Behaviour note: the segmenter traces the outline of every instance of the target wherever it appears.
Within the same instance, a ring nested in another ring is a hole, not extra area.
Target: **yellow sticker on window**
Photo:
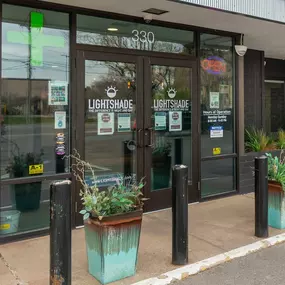
[[[40,164],[36,165],[30,165],[29,168],[29,175],[38,174],[42,174],[44,169],[43,164]]]
[[[0,224],[0,230],[6,230],[10,229],[11,225],[9,224]]]
[[[213,155],[220,155],[221,153],[221,148],[213,148]]]

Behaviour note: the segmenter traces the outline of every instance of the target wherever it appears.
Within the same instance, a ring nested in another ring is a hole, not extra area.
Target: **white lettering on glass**
[[[138,42],[139,41],[143,43],[148,43],[153,44],[155,40],[155,36],[153,32],[149,32],[142,30],[141,31],[137,30],[133,30],[132,33],[132,39],[134,42]]]

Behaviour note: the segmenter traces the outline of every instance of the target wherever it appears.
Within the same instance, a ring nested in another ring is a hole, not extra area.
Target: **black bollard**
[[[54,182],[50,187],[50,285],[71,285],[71,181],[67,180],[59,182]]]
[[[175,165],[172,170],[172,263],[176,265],[184,265],[188,263],[188,167],[184,165]]]
[[[264,238],[268,237],[268,160],[266,156],[262,156],[255,159],[255,236]]]

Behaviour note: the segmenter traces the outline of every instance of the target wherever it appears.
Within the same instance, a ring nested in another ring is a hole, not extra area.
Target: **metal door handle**
[[[150,144],[146,145],[146,147],[150,147],[153,148],[154,146],[154,132],[153,128],[148,128],[146,129],[149,133],[150,140]]]
[[[141,143],[141,132],[144,130],[142,129],[138,129],[137,132],[137,147],[142,148],[143,146]]]

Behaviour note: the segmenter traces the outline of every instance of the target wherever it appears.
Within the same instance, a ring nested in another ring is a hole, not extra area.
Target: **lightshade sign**
[[[128,113],[132,112],[133,105],[133,101],[131,98],[130,100],[126,99],[115,99],[116,95],[117,95],[118,89],[116,89],[116,87],[111,86],[106,88],[106,92],[108,99],[89,99],[88,102],[88,108],[89,112],[96,112],[94,113],[101,112],[113,112]]]

